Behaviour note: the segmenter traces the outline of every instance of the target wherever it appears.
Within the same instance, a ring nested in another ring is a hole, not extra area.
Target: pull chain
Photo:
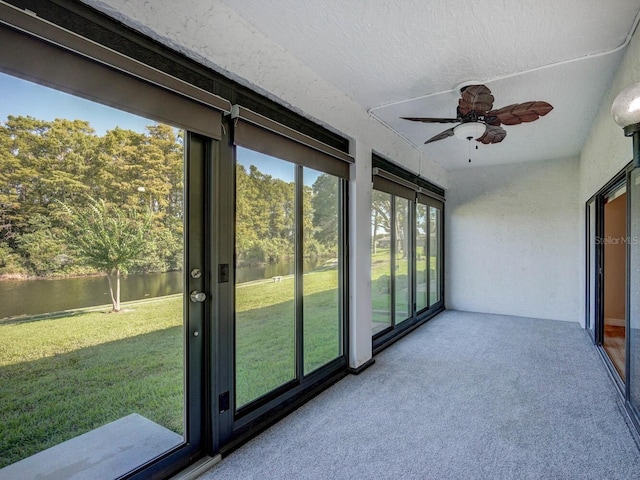
[[[468,136],[470,137],[467,137],[469,148],[469,157],[468,162],[471,163],[471,141],[473,137],[472,136]]]

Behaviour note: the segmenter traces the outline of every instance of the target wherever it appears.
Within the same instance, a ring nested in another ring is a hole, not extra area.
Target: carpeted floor
[[[223,460],[199,479],[575,479],[640,479],[640,454],[620,411],[615,389],[585,331],[575,323],[449,311],[445,312],[376,356],[376,363],[359,376],[349,376]]]

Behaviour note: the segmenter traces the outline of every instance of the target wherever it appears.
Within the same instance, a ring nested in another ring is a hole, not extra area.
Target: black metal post
[[[640,123],[624,126],[624,133],[627,137],[631,136],[633,141],[633,168],[637,168],[640,167]]]

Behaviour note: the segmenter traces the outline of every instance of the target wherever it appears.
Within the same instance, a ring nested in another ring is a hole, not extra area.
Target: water
[[[270,279],[276,276],[283,276],[295,274],[295,262],[280,262],[276,263],[254,266],[247,266],[236,268],[236,283],[241,283],[263,279]],[[307,272],[314,269],[325,262],[326,259],[313,258],[304,260],[304,271]]]
[[[0,281],[0,318],[21,315],[31,315],[94,306],[111,304],[108,282],[105,276],[52,279],[6,280]],[[134,275],[129,275],[121,280],[121,298],[123,302],[178,293],[182,292],[182,272],[161,273]]]
[[[33,315],[87,307],[111,304],[108,282],[105,276],[51,279],[7,280],[0,281],[0,319],[20,315]],[[129,275],[121,280],[121,298],[123,302],[174,294],[182,292],[183,272],[168,272],[148,274]],[[236,268],[236,278],[238,283],[294,274],[294,262],[282,262],[273,264]],[[310,259],[305,261],[304,269],[308,271],[323,263],[321,259]]]

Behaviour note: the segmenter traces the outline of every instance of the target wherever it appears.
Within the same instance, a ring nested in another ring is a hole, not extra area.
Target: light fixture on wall
[[[633,167],[640,167],[640,83],[636,83],[628,87],[618,94],[612,105],[611,111],[614,120],[618,125],[624,129],[624,135],[633,137]]]

